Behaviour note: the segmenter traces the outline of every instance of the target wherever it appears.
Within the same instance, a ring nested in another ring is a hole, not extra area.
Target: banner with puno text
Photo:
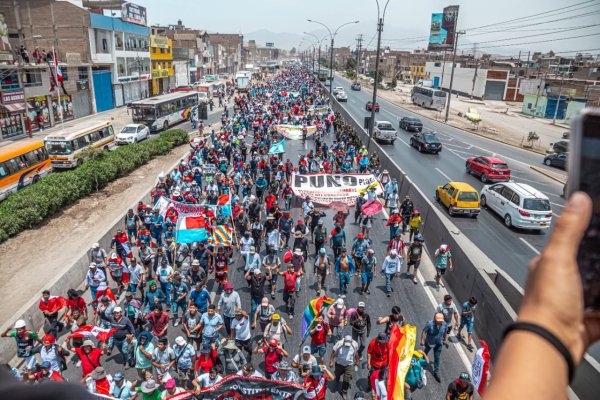
[[[278,133],[287,138],[293,140],[302,140],[302,125],[292,125],[280,124],[275,126]],[[307,127],[307,137],[313,136],[316,131],[316,126],[312,125]]]
[[[291,186],[295,195],[304,199],[309,195],[312,202],[324,205],[328,205],[333,202],[338,201],[342,202],[348,205],[354,205],[356,199],[360,193],[372,188],[378,196],[383,193],[383,189],[376,177],[372,174],[355,174],[349,173],[347,174],[298,174],[292,175],[291,182]]]

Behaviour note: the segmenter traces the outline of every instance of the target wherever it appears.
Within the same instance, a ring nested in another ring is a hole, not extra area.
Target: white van
[[[523,229],[544,230],[549,228],[552,220],[552,211],[548,197],[538,190],[526,184],[509,181],[484,186],[480,194],[480,203],[482,208],[486,207],[496,212],[503,218],[504,222],[507,227],[515,227]]]

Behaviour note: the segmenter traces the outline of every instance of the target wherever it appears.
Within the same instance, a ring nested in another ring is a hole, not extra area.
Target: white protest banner
[[[289,139],[296,140],[302,140],[302,125],[290,125],[280,124],[275,126],[278,133]],[[307,127],[307,137],[312,136],[316,131],[316,126],[312,125]]]
[[[301,198],[305,198],[310,195],[312,202],[320,204],[327,205],[335,201],[342,202],[349,205],[353,205],[360,192],[365,191],[369,188],[374,188],[377,195],[382,194],[384,190],[374,174],[355,174],[349,173],[347,174],[298,174],[292,175],[291,182],[291,186],[295,195]]]
[[[211,163],[207,163],[203,165],[202,169],[204,174],[215,174],[217,170],[216,167],[216,165]]]
[[[165,216],[168,209],[172,207],[177,211],[179,215],[201,215],[205,214],[207,209],[212,211],[213,214],[216,214],[218,207],[217,205],[203,204],[189,204],[175,201],[167,198],[163,196],[156,202],[153,208],[154,210],[158,210],[160,215]]]

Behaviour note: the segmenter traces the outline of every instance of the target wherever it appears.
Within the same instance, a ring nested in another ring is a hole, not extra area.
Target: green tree
[[[350,71],[354,71],[356,67],[356,63],[355,59],[351,58],[348,58],[346,64],[346,70]]]

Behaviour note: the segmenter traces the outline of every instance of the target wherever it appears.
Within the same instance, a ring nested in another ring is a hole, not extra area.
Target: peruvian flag
[[[111,288],[107,286],[108,287],[104,290],[97,290],[96,295],[97,300],[99,300],[101,297],[106,296],[114,302],[116,302],[116,298]]]
[[[106,342],[119,328],[112,328],[108,329],[102,328],[92,325],[84,325],[80,327],[70,335],[73,338],[79,338],[83,339],[93,337],[97,339],[102,342]]]
[[[53,48],[53,53],[54,63],[56,74],[56,78],[58,82],[63,83],[64,81],[61,69],[58,63],[58,57],[56,52]]]
[[[484,340],[480,340],[481,347],[476,353],[474,360],[472,364],[472,382],[475,388],[478,392],[480,396],[483,396],[484,391],[487,385],[487,381],[488,373],[489,369],[490,357],[489,349],[487,344]]]
[[[55,313],[68,305],[67,299],[60,296],[50,296],[47,302],[42,298],[39,303],[39,307],[40,311],[45,311],[51,313]]]
[[[116,264],[122,266],[122,276],[121,281],[124,285],[128,285],[130,281],[130,276],[128,268],[126,264],[123,259],[119,256],[118,257],[118,254],[116,258],[109,258],[108,261],[109,265],[111,263]],[[112,276],[115,281],[117,280],[113,277],[111,272],[111,278]],[[129,249],[125,248],[126,252]],[[126,244],[129,245],[129,243]],[[129,250],[130,252],[130,247]]]

